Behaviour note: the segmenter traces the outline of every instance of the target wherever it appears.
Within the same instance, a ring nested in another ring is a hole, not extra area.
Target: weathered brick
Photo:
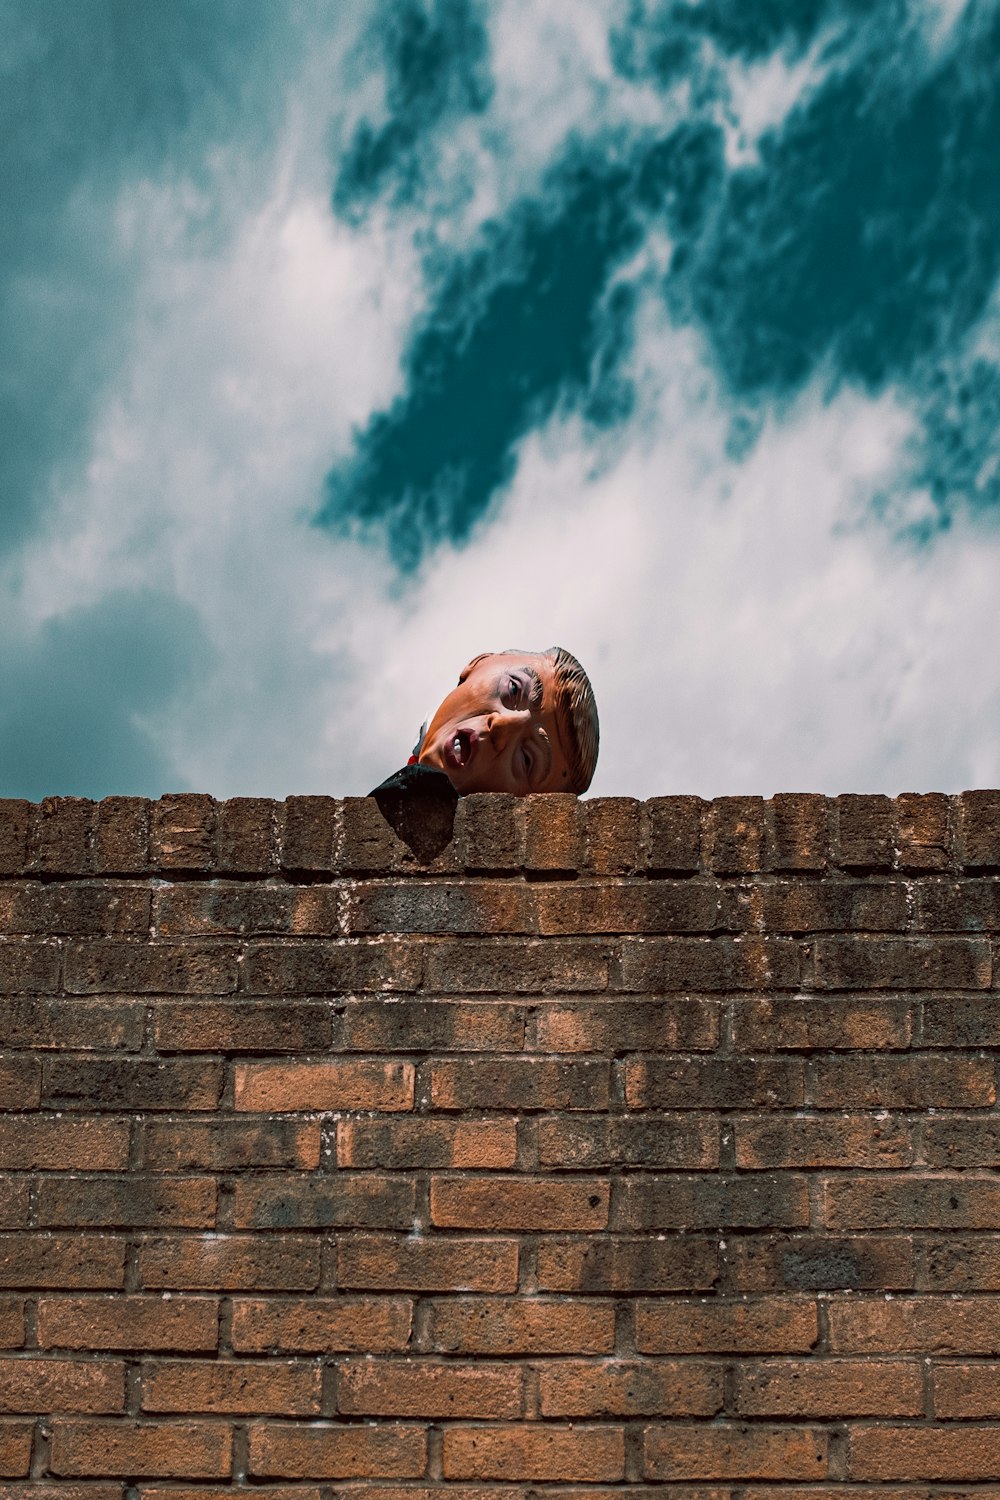
[[[339,1412],[352,1415],[445,1418],[473,1417],[482,1420],[513,1420],[521,1415],[523,1375],[519,1367],[501,1364],[441,1362],[425,1359],[375,1360],[368,1358],[341,1362],[337,1368],[337,1403]]]
[[[705,855],[708,868],[718,875],[754,873],[762,868],[765,833],[765,805],[762,797],[730,796],[715,799],[708,807],[705,822]]]
[[[853,936],[819,937],[814,944],[814,983],[817,989],[989,989],[992,974],[990,944],[986,939],[911,937],[869,937]]]
[[[718,1045],[720,1001],[708,998],[668,1000],[602,997],[598,1002],[549,1002],[535,1007],[535,1032],[532,1051],[556,1053],[593,1052],[611,1054],[623,1051],[687,1051],[712,1050]]]
[[[110,1001],[73,998],[19,998],[0,1000],[0,1046],[61,1051],[137,1051],[143,1040],[144,1008],[139,1001],[122,1000]]]
[[[198,872],[212,869],[215,861],[216,805],[211,796],[195,793],[167,794],[151,805],[150,856],[154,867],[171,872]]]
[[[838,1353],[863,1354],[900,1353],[995,1355],[1000,1337],[1000,1297],[980,1296],[964,1300],[951,1297],[900,1297],[889,1299],[877,1295],[830,1302],[830,1349]]]
[[[338,1479],[343,1478],[416,1478],[424,1475],[426,1463],[426,1431],[422,1426],[326,1425],[322,1427],[253,1423],[249,1430],[249,1472],[254,1477]]]
[[[627,797],[599,797],[590,799],[581,806],[585,829],[586,847],[585,866],[588,871],[601,876],[629,874],[638,868],[641,860],[640,847],[640,804],[636,799]]]
[[[76,797],[48,797],[43,799],[36,809],[29,837],[32,870],[46,874],[85,875],[92,870],[92,849],[95,819],[95,803]]]
[[[171,1110],[212,1109],[218,1104],[222,1086],[222,1064],[206,1060],[151,1061],[126,1058],[69,1058],[45,1058],[43,1069],[43,1099],[48,1106],[84,1106],[96,1109]]]
[[[59,976],[60,960],[59,948],[55,942],[39,943],[16,939],[0,939],[0,992],[7,994],[50,994],[60,990]]]
[[[258,1179],[246,1178],[235,1182],[232,1208],[234,1227],[259,1230],[340,1227],[394,1228],[411,1227],[415,1209],[415,1185],[412,1178],[363,1171],[359,1173],[339,1173],[334,1180],[326,1181],[284,1173],[262,1174]]]
[[[849,1434],[848,1475],[851,1479],[965,1481],[995,1480],[1000,1470],[1000,1426],[922,1427],[880,1425],[876,1427],[851,1428]]]
[[[283,870],[293,873],[330,874],[336,869],[335,840],[339,841],[340,804],[333,798],[326,796],[291,796],[277,809],[281,844],[280,864]]]
[[[827,1235],[771,1235],[740,1236],[728,1242],[728,1252],[734,1289],[741,1292],[906,1289],[914,1287],[914,1254],[912,1238],[905,1236],[856,1235],[839,1238]]]
[[[891,869],[894,862],[893,831],[893,804],[887,796],[844,794],[834,800],[836,837],[834,848],[834,862],[844,869],[871,871]]]
[[[733,1006],[733,1045],[741,1052],[782,1050],[895,1049],[909,1046],[912,1026],[911,1002],[908,997],[884,995],[870,998],[809,995],[741,999]]]
[[[550,794],[525,797],[520,808],[523,836],[523,862],[525,870],[541,873],[576,873],[582,861],[583,837],[581,804],[573,794]]]
[[[139,1248],[139,1273],[142,1286],[149,1289],[280,1291],[315,1290],[320,1276],[320,1246],[315,1238],[297,1237],[228,1236],[216,1235],[168,1235],[142,1241]]]
[[[1000,868],[1000,790],[976,790],[965,792],[956,799],[958,853],[961,862],[967,869]]]
[[[719,1275],[719,1250],[716,1238],[677,1236],[644,1236],[631,1238],[619,1235],[610,1238],[547,1238],[539,1242],[537,1250],[537,1282],[542,1291],[624,1294],[638,1292],[697,1291],[714,1287]]]
[[[26,1177],[17,1177],[10,1175],[0,1175],[0,1230],[14,1230],[28,1227],[31,1210],[30,1180]]]
[[[240,1120],[149,1120],[143,1125],[141,1135],[141,1160],[144,1171],[177,1172],[205,1170],[232,1171],[263,1167],[272,1168],[286,1167],[306,1170],[318,1168],[320,1159],[320,1124],[318,1120],[301,1120],[264,1115]]]
[[[798,987],[800,975],[800,946],[790,939],[748,936],[736,938],[669,938],[627,939],[621,943],[621,990],[631,992],[765,990]]]
[[[813,1106],[820,1109],[854,1109],[870,1107],[913,1109],[979,1107],[991,1105],[996,1099],[994,1068],[989,1059],[958,1055],[926,1054],[887,1056],[858,1054],[817,1058],[810,1066],[808,1096]]]
[[[452,1228],[515,1230],[535,1232],[572,1229],[602,1229],[608,1225],[609,1185],[607,1181],[593,1178],[560,1179],[487,1175],[479,1177],[470,1173],[460,1177],[433,1177],[431,1183],[431,1218],[435,1227]]]
[[[377,803],[371,797],[347,797],[341,803],[339,836],[336,844],[337,868],[345,873],[383,875],[399,870],[420,868],[414,856],[383,815]]]
[[[506,1057],[494,1059],[449,1059],[433,1062],[431,1070],[431,1099],[434,1109],[501,1109],[534,1110],[541,1109],[598,1110],[607,1108],[609,1095],[609,1066],[607,1062],[526,1057]]]
[[[539,1160],[542,1165],[559,1169],[596,1169],[624,1166],[697,1170],[719,1167],[719,1124],[714,1118],[694,1115],[641,1115],[617,1117],[542,1118],[538,1125]]]
[[[230,936],[328,936],[338,934],[340,923],[338,913],[340,893],[336,887],[324,884],[294,885],[236,881],[213,880],[193,882],[176,882],[154,890],[153,912],[156,934],[163,939]]]
[[[544,940],[491,938],[460,944],[429,947],[426,960],[425,988],[429,991],[450,994],[472,992],[509,994],[528,993],[581,993],[603,991],[608,984],[609,950],[606,942],[552,939]]]
[[[34,809],[28,801],[22,799],[0,798],[0,875],[21,874],[25,869],[29,861],[28,840],[33,821]]]
[[[884,1174],[873,1180],[864,1177],[827,1179],[823,1185],[823,1216],[828,1227],[835,1230],[896,1228],[959,1229],[992,1229],[1000,1222],[1000,1182],[952,1174],[921,1176],[911,1172],[898,1177]]]
[[[156,1296],[107,1296],[86,1297],[42,1296],[38,1302],[38,1342],[40,1347],[101,1350],[158,1349],[190,1352],[215,1351],[218,1337],[218,1304],[215,1298],[183,1297],[166,1300]]]
[[[723,1367],[691,1360],[654,1360],[632,1361],[617,1359],[608,1362],[566,1360],[542,1365],[539,1371],[539,1400],[542,1417],[714,1416],[723,1408]]]
[[[7,1420],[0,1420],[0,1477],[23,1477],[28,1475],[30,1467],[34,1424],[30,1422]]]
[[[95,1475],[166,1476],[182,1478],[223,1478],[229,1474],[232,1460],[232,1435],[229,1426],[200,1421],[149,1422],[128,1420],[110,1421],[54,1420],[52,1425],[51,1470],[57,1475]]]
[[[810,1221],[806,1178],[788,1173],[759,1173],[745,1177],[702,1174],[697,1176],[631,1177],[622,1179],[616,1208],[612,1216],[612,1227],[635,1231],[724,1228],[804,1228]]]
[[[637,1301],[635,1308],[635,1346],[643,1354],[730,1353],[810,1353],[818,1338],[817,1308],[814,1300],[780,1296],[762,1296],[735,1300],[715,1297],[696,1301],[667,1300]]]
[[[829,819],[827,799],[821,795],[802,793],[778,793],[766,804],[767,846],[766,867],[774,870],[819,871],[826,868],[829,839]]]
[[[959,1169],[974,1168],[997,1168],[1000,1164],[1000,1119],[995,1116],[971,1117],[947,1115],[924,1119],[922,1127],[923,1156],[929,1166]]]
[[[122,1361],[96,1359],[78,1360],[31,1355],[26,1357],[0,1359],[0,1412],[48,1414],[53,1411],[81,1412],[107,1414],[125,1411],[125,1367]]]
[[[269,799],[254,797],[236,797],[217,803],[217,868],[222,873],[265,874],[274,872],[278,866],[278,817],[280,805]]]
[[[8,1057],[0,1057],[0,1110],[22,1110],[37,1107],[41,1096],[41,1067],[35,1058]]]
[[[737,1408],[741,1415],[756,1417],[832,1418],[843,1417],[920,1417],[923,1413],[923,1373],[918,1360],[902,1361],[815,1358],[808,1360],[772,1360],[737,1368]]]
[[[919,1253],[919,1268],[912,1285],[921,1290],[958,1292],[963,1291],[1000,1291],[1000,1236],[981,1232],[970,1235],[949,1232],[945,1235],[920,1237],[915,1243]]]
[[[144,935],[149,929],[150,892],[143,887],[119,882],[60,881],[55,883],[34,881],[12,882],[0,884],[0,929],[5,935],[50,937],[63,934],[95,936]]]
[[[902,794],[896,798],[896,831],[899,869],[908,872],[922,873],[947,869],[950,863],[949,798],[941,794]]]
[[[193,994],[222,995],[235,991],[237,971],[237,949],[231,945],[185,942],[155,944],[118,941],[80,942],[67,943],[65,989],[75,994],[129,992],[140,994]]]
[[[913,883],[916,913],[915,924],[919,930],[944,933],[979,933],[1000,931],[1000,879],[966,877],[958,881],[928,880]]]
[[[97,873],[129,875],[145,874],[149,867],[149,837],[150,805],[147,799],[138,797],[110,796],[97,803],[94,843],[94,868]]]
[[[489,999],[465,1002],[438,999],[425,1000],[387,996],[376,1000],[347,1000],[342,1021],[342,1043],[345,1048],[372,1051],[434,1052],[473,1051],[520,1051],[524,1042],[526,1006],[506,1004]]]
[[[696,873],[700,864],[701,824],[702,809],[706,806],[699,798],[692,796],[674,796],[649,799],[644,805],[646,828],[646,866],[651,875]]]
[[[624,1433],[620,1427],[531,1425],[519,1426],[511,1424],[498,1429],[451,1427],[445,1428],[443,1470],[446,1479],[524,1479],[538,1481],[611,1481],[624,1479]]]
[[[503,880],[480,880],[432,881],[400,880],[392,883],[364,883],[348,892],[347,931],[360,934],[413,933],[460,935],[531,933],[535,928],[534,905],[529,887]]]
[[[123,1287],[126,1248],[125,1240],[105,1235],[77,1234],[58,1235],[47,1232],[0,1235],[0,1287],[53,1289],[62,1288],[98,1289]]]
[[[444,1292],[459,1288],[480,1292],[511,1293],[517,1287],[518,1265],[518,1248],[516,1240],[450,1237],[444,1238],[423,1238],[380,1235],[355,1235],[339,1240],[336,1249],[336,1278],[338,1286],[350,1289],[400,1289],[430,1292]]]
[[[995,1007],[984,1003],[982,995],[966,996],[927,996],[922,1005],[922,1041],[924,1045],[963,1048],[1000,1046],[1000,1015]]]
[[[262,943],[251,946],[246,957],[242,988],[249,994],[298,996],[304,995],[341,994],[360,991],[414,991],[421,985],[424,948],[419,943],[397,938],[382,940],[302,941],[292,944]]]
[[[337,1058],[326,1061],[238,1063],[235,1070],[235,1108],[239,1111],[366,1110],[394,1111],[412,1109],[414,1094],[414,1064],[393,1061]]]
[[[865,877],[808,881],[801,879],[784,879],[744,882],[729,887],[724,891],[720,925],[735,931],[763,931],[773,933],[803,934],[817,932],[902,932],[908,928],[910,918],[906,889],[900,881]]]
[[[512,796],[491,794],[474,794],[460,798],[456,811],[454,834],[460,865],[471,873],[505,873],[520,870],[523,858],[523,841],[518,798]]]
[[[621,934],[714,933],[725,926],[719,887],[715,882],[667,880],[644,883],[603,880],[596,881],[554,882],[535,888],[538,932],[543,936]]]
[[[142,1411],[154,1413],[205,1413],[245,1415],[319,1416],[321,1407],[321,1369],[315,1364],[280,1362],[273,1359],[265,1362],[184,1360],[146,1360],[142,1367]]]
[[[18,1298],[0,1296],[0,1348],[8,1349],[19,1348],[24,1344],[26,1331],[24,1301]]]
[[[529,1299],[461,1296],[432,1304],[432,1348],[443,1353],[507,1355],[610,1354],[614,1344],[615,1310],[612,1304],[536,1297]]]
[[[42,1227],[74,1226],[212,1228],[215,1222],[216,1202],[216,1181],[207,1177],[188,1177],[181,1179],[127,1177],[113,1178],[80,1175],[40,1179],[37,1188],[37,1223]]]
[[[829,1436],[819,1429],[735,1425],[726,1423],[709,1426],[681,1425],[651,1426],[645,1431],[643,1459],[646,1478],[665,1480],[705,1479],[756,1480],[822,1479],[828,1476]]]
[[[408,1344],[412,1321],[412,1301],[402,1297],[354,1297],[339,1295],[331,1298],[319,1297],[280,1299],[235,1298],[233,1303],[232,1346],[237,1354],[362,1352],[371,1355],[404,1350]]]
[[[630,1059],[626,1063],[626,1100],[631,1109],[687,1109],[756,1107],[764,1109],[799,1107],[804,1099],[804,1064],[799,1060],[790,1058],[748,1057],[676,1057],[669,1055]]]
[[[735,1120],[736,1166],[741,1169],[755,1170],[784,1167],[801,1168],[832,1167],[872,1169],[900,1168],[909,1166],[914,1159],[913,1128],[909,1123],[870,1115],[809,1116],[798,1113],[792,1116],[777,1118],[746,1117]]]
[[[77,1169],[96,1171],[121,1171],[127,1167],[129,1146],[129,1126],[128,1121],[98,1118],[18,1115],[0,1116],[0,1169],[62,1171]]]
[[[224,1051],[246,1053],[270,1053],[326,1051],[333,1041],[333,1021],[328,1005],[282,1001],[274,1003],[257,1000],[244,1003],[213,1002],[159,1002],[154,1012],[154,1044],[158,1052],[183,1051]]]
[[[934,1364],[931,1373],[933,1408],[935,1417],[970,1421],[1000,1417],[1000,1364],[995,1361],[975,1364]],[[882,1415],[908,1415],[886,1411]]]
[[[517,1161],[517,1127],[514,1118],[466,1119],[434,1119],[421,1116],[386,1119],[349,1119],[339,1121],[337,1128],[337,1160],[340,1167],[434,1168],[445,1167],[472,1169],[512,1168]]]
[[[103,1483],[85,1480],[81,1482],[28,1480],[24,1483],[5,1483],[0,1490],[3,1500],[124,1500],[124,1485],[120,1482]],[[181,1500],[182,1491],[174,1491],[175,1500]],[[204,1492],[200,1492],[200,1500],[209,1500]],[[189,1493],[188,1500],[193,1500]],[[259,1500],[267,1500],[262,1496]]]

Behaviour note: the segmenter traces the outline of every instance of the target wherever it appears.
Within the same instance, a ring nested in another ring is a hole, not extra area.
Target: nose
[[[506,745],[512,733],[517,732],[524,715],[514,710],[500,709],[488,715],[486,727],[487,734],[496,753],[502,752]]]

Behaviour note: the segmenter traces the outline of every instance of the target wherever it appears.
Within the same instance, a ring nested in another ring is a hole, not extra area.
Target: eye
[[[504,706],[512,708],[517,707],[521,696],[521,684],[518,678],[508,676],[502,695]]]

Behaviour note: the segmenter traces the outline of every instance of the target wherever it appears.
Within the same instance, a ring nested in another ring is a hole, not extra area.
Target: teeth
[[[462,755],[462,750],[460,737],[457,733],[452,744],[457,758],[461,761]]]

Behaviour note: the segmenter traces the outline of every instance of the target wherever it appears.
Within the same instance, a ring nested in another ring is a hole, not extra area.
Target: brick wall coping
[[[578,875],[743,876],[766,872],[866,874],[893,871],[918,874],[1000,871],[1000,790],[972,790],[960,794],[838,795],[779,793],[770,798],[731,795],[710,801],[680,794],[641,801],[626,797],[577,798],[558,794],[524,798],[481,794],[459,800],[452,839],[441,853],[425,864],[396,836],[371,799],[304,796],[218,800],[199,793],[172,794],[156,799],[113,796],[98,802],[66,796],[37,802],[0,798],[0,877],[163,876],[171,879],[216,876],[314,878],[342,875],[522,874],[548,879]]]

